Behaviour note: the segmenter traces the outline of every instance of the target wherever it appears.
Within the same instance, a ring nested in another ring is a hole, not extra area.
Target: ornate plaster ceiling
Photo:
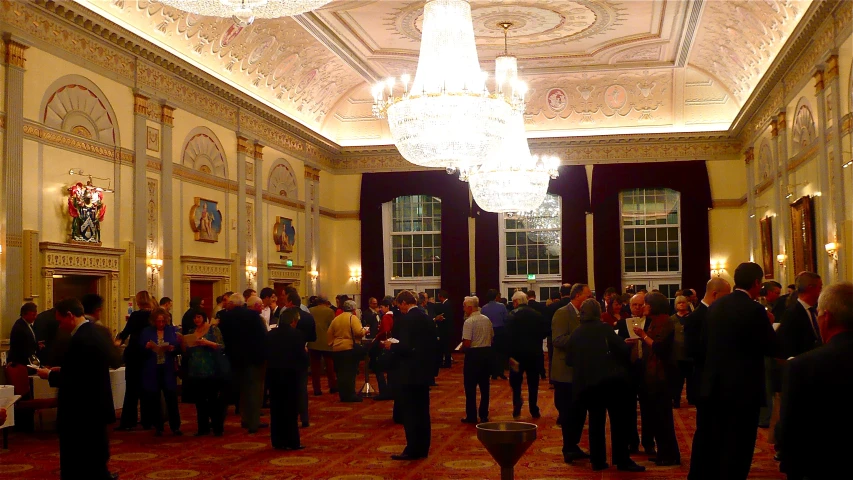
[[[533,137],[726,130],[807,9],[812,0],[470,0],[481,65],[491,72],[494,58],[504,50],[504,38],[498,22],[511,21],[509,52],[519,57],[520,76],[531,85],[526,126]],[[157,43],[344,146],[390,144],[386,122],[372,119],[369,85],[378,79],[416,71],[424,1],[337,0],[317,11],[291,19],[261,20],[242,30],[228,20],[198,17],[168,8],[149,0],[76,0],[91,9]]]

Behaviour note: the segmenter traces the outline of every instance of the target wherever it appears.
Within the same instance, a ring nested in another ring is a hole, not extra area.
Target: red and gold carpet
[[[405,443],[403,428],[391,422],[392,403],[367,400],[359,404],[340,404],[335,395],[310,396],[311,427],[301,430],[302,442],[308,448],[297,452],[283,452],[270,449],[268,429],[252,436],[240,427],[240,419],[229,409],[224,437],[195,437],[195,411],[192,405],[181,405],[184,436],[154,438],[151,431],[115,432],[111,434],[111,470],[119,472],[122,480],[151,479],[333,479],[337,480],[442,479],[498,479],[501,471],[476,438],[475,426],[459,423],[464,414],[461,357],[451,370],[441,370],[438,387],[431,390],[432,428],[432,446],[429,459],[413,462],[391,461],[390,455],[401,451]],[[686,478],[695,423],[695,409],[691,407],[675,410],[675,423],[683,460],[682,467],[657,468],[642,455],[633,458],[648,469],[642,474],[624,474],[613,467],[603,472],[592,472],[588,461],[567,465],[562,462],[560,429],[555,426],[556,411],[553,406],[553,391],[543,382],[540,392],[541,418],[535,421],[524,411],[520,420],[539,424],[538,438],[516,468],[516,479],[622,479],[635,478],[662,480]],[[25,434],[11,433],[9,450],[0,453],[0,479],[58,479],[58,440],[54,433]],[[750,478],[783,479],[766,438],[767,430],[760,430]],[[493,381],[492,386],[491,420],[511,420],[511,391],[506,381]],[[587,450],[587,438],[584,434],[582,447]]]

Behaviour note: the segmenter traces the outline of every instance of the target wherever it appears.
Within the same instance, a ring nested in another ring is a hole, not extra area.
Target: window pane
[[[645,272],[677,272],[680,258],[679,219],[678,215],[680,194],[672,189],[636,189],[621,191],[620,196],[621,212],[623,227],[623,255],[625,259],[625,270],[630,272],[628,259],[634,260],[630,263],[634,273]]]
[[[507,274],[510,275],[516,275],[517,273],[517,266],[515,261],[508,261],[507,264]]]

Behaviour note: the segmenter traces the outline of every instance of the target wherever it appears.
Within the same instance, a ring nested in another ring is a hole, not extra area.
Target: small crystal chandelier
[[[527,230],[528,228],[527,236],[528,240],[534,243],[545,245],[548,251],[555,255],[559,253],[561,242],[561,219],[558,213],[560,212],[560,198],[556,195],[546,195],[544,200],[540,206],[534,210],[521,212],[512,215],[522,222]]]
[[[374,101],[373,112],[377,118],[387,118],[393,140],[402,156],[411,163],[424,167],[465,168],[486,163],[499,151],[507,134],[508,121],[515,111],[523,110],[525,92],[520,89],[504,93],[490,93],[486,85],[487,75],[480,68],[474,37],[471,8],[467,0],[429,0],[424,7],[423,31],[417,72],[410,87],[408,74],[401,77],[402,96],[395,96],[396,79],[392,78],[375,86],[373,90]]]
[[[248,26],[257,18],[275,18],[298,15],[319,8],[332,0],[157,0],[161,3],[178,9],[187,12],[204,16],[231,18],[239,26]]]
[[[539,156],[531,155],[525,133],[523,115],[517,112],[512,119],[512,131],[504,143],[499,155],[495,160],[466,169],[460,169],[460,179],[468,181],[474,199],[483,210],[498,213],[510,213],[536,210],[542,203],[546,196],[550,179],[558,177],[559,158],[552,156]]]

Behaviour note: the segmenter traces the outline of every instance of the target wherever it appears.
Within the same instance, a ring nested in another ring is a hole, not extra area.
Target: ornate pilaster
[[[828,255],[822,250],[823,246],[834,238],[836,227],[833,221],[829,169],[829,154],[826,142],[827,128],[826,95],[823,71],[819,70],[814,73],[815,88],[818,116],[817,120],[819,155],[817,160],[818,172],[818,187],[821,195],[815,199],[816,219],[817,226],[816,230],[818,257],[817,265],[819,274],[830,281],[834,281],[834,274],[830,275],[830,267]]]
[[[23,284],[22,279],[24,274],[23,251],[23,225],[21,215],[23,208],[23,150],[25,53],[28,46],[11,36],[4,35],[5,51],[5,81],[4,90],[6,131],[4,137],[3,154],[4,158],[2,204],[0,208],[0,232],[6,238],[0,238],[2,249],[3,283],[3,316],[0,322],[0,337],[6,337],[14,319],[18,318],[20,306],[23,300]]]
[[[147,137],[148,97],[134,91],[134,124],[133,131],[135,157],[133,179],[134,190],[133,195],[133,239],[135,246],[134,264],[135,268],[135,283],[139,289],[148,284],[146,259],[147,255],[146,213],[148,200],[147,195],[147,181],[146,177],[147,161]]]
[[[161,215],[164,235],[162,236],[163,284],[163,295],[174,299],[175,293],[174,289],[175,265],[173,258],[174,252],[174,242],[172,232],[174,228],[173,221],[173,185],[172,181],[173,173],[172,140],[175,108],[164,103],[161,107],[161,140],[162,144],[161,153],[161,184],[160,188],[161,200]]]
[[[255,143],[253,148],[254,166],[254,184],[255,188],[254,209],[254,222],[256,231],[254,238],[256,243],[255,252],[256,260],[255,264],[257,268],[256,277],[256,283],[260,289],[268,285],[267,278],[267,258],[268,252],[266,239],[270,237],[265,234],[267,227],[264,222],[263,182],[263,145]]]
[[[755,193],[754,170],[752,163],[754,159],[754,147],[749,147],[744,153],[744,157],[747,181],[747,207],[748,239],[750,261],[755,261],[756,256],[755,251],[757,243],[757,239],[755,205]]]
[[[305,166],[305,210],[306,226],[304,230],[305,262],[309,272],[314,271],[319,271],[320,267],[319,246],[319,169],[307,166]],[[319,281],[309,276],[308,285],[306,289],[308,295],[317,295],[321,291]]]
[[[774,143],[776,151],[777,164],[779,171],[779,177],[778,184],[780,193],[779,208],[777,215],[779,227],[778,254],[787,255],[789,251],[788,242],[791,238],[790,201],[788,197],[788,188],[789,182],[787,144],[787,128],[785,111],[783,110],[778,113],[775,125],[776,134]],[[789,270],[787,262],[779,268],[778,280],[784,285],[789,284],[791,280],[788,274]]]
[[[848,249],[852,248],[851,239],[847,238],[844,226],[846,217],[845,190],[844,179],[843,165],[844,161],[842,150],[842,127],[841,93],[838,66],[838,55],[831,55],[826,62],[827,68],[825,82],[832,93],[828,107],[830,111],[828,115],[834,130],[831,143],[833,153],[829,167],[831,188],[830,194],[833,211],[833,221],[835,229],[834,240],[831,236],[829,240],[837,243],[842,247],[837,250],[837,259],[830,269],[837,270],[834,280],[839,281],[848,280],[853,272],[848,271],[847,254]]]
[[[236,278],[239,280],[239,284],[235,286],[238,292],[241,292],[247,288],[247,239],[248,231],[246,202],[247,198],[246,181],[246,166],[247,156],[251,156],[253,152],[251,144],[247,138],[237,135],[237,142],[237,233],[237,247],[238,257]]]

